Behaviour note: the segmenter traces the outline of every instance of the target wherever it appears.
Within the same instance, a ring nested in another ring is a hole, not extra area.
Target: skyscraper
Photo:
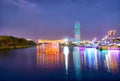
[[[75,22],[74,29],[74,33],[75,41],[78,45],[80,42],[80,25],[78,21],[76,24]]]

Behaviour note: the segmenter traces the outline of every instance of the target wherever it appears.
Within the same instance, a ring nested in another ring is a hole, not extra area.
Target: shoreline
[[[28,45],[24,46],[13,46],[7,47],[9,46],[0,47],[0,50],[4,50],[13,49],[19,49],[32,47],[37,46],[35,45]]]

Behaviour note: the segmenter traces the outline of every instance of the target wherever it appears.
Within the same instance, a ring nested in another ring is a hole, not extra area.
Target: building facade
[[[80,42],[80,25],[77,21],[77,23],[75,23],[74,28],[74,35],[75,41],[78,45]]]

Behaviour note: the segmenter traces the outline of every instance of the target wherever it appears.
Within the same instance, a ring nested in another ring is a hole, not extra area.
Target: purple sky
[[[98,37],[96,38],[101,39],[106,33],[107,35],[107,31],[111,29],[118,29],[117,34],[120,34],[120,0],[0,0],[0,35],[12,35],[18,37],[22,37],[31,39],[36,40],[40,38],[43,39],[62,39],[66,37],[74,38],[73,30],[74,32],[74,22],[75,24],[78,20],[80,22],[81,28],[81,39],[84,40],[89,39],[93,39],[94,37]]]

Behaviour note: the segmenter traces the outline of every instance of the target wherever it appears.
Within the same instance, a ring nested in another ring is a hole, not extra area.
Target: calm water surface
[[[120,80],[120,51],[118,50],[103,50],[101,51],[94,48],[89,48],[71,47],[65,47],[62,49],[62,53],[58,54],[41,54],[36,47],[32,47],[34,48],[15,49],[13,50],[0,50],[0,81],[60,81],[58,80],[67,81],[74,81],[89,80],[87,81],[94,80],[111,80],[115,81],[116,80]]]

